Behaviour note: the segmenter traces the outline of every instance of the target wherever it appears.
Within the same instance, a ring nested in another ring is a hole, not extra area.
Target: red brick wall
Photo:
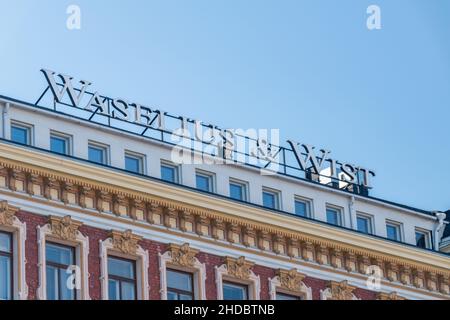
[[[21,211],[17,215],[19,219],[27,224],[27,235],[25,252],[27,261],[26,270],[26,279],[29,289],[29,299],[36,299],[36,291],[38,287],[38,259],[37,226],[44,226],[47,222],[49,218]],[[89,283],[89,292],[92,299],[96,300],[101,298],[100,269],[99,244],[99,240],[105,240],[108,236],[109,230],[104,230],[84,225],[80,227],[80,232],[89,238],[89,254],[88,269],[90,274]],[[138,243],[144,250],[148,250],[149,256],[149,268],[148,273],[150,289],[149,299],[160,299],[160,282],[158,253],[164,253],[167,249],[169,245],[144,239]],[[205,263],[206,267],[206,295],[207,299],[217,299],[217,290],[215,280],[215,266],[219,266],[224,263],[223,257],[203,252],[200,252],[197,256],[200,262]],[[264,266],[256,265],[252,269],[255,274],[260,276],[260,284],[261,288],[260,299],[269,299],[269,278],[275,277],[275,270]],[[327,280],[307,277],[304,280],[305,285],[312,288],[313,299],[320,299],[320,290],[326,289],[327,285]],[[358,288],[353,292],[358,298],[365,299],[375,299],[376,293],[362,288]]]

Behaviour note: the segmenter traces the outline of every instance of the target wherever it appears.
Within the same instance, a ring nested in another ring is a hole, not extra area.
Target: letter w
[[[61,102],[65,92],[67,91],[70,99],[74,107],[79,107],[79,104],[84,94],[86,89],[91,83],[91,82],[83,80],[79,81],[82,85],[80,92],[76,95],[76,91],[73,86],[71,80],[72,82],[73,77],[61,74],[58,75],[63,83],[63,87],[60,91],[54,77],[56,73],[53,71],[46,69],[41,69],[45,76],[51,90],[57,102]]]
[[[306,152],[306,158],[303,158],[302,152],[299,149],[299,143],[296,143],[290,140],[286,141],[291,145],[292,149],[297,160],[302,170],[308,170],[308,163],[311,162],[315,173],[319,174],[322,170],[324,162],[327,157],[330,153],[330,151],[322,149],[320,150],[322,153],[322,158],[317,158],[314,151],[315,148],[312,145],[302,144]]]

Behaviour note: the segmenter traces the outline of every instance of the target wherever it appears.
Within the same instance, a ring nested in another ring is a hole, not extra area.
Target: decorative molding
[[[172,244],[169,244],[169,250],[171,254],[172,260],[171,262],[174,264],[183,266],[187,267],[191,267],[195,265],[196,259],[195,257],[199,251],[191,248],[190,247],[188,243],[186,243],[180,246],[175,244],[170,243]]]
[[[245,256],[240,257],[236,259],[231,257],[225,257],[225,263],[227,267],[228,273],[230,276],[238,278],[238,279],[247,280],[250,278],[252,272],[251,269],[254,265],[254,263],[252,262],[246,261]]]
[[[143,238],[140,236],[134,235],[130,229],[121,232],[114,230],[111,231],[109,236],[112,238],[112,242],[114,249],[126,254],[130,254],[135,255],[138,248],[138,242]]]
[[[329,281],[327,290],[321,290],[321,299],[324,300],[360,300],[352,292],[357,288],[349,285],[347,279],[341,282]]]
[[[53,216],[49,216],[49,222],[51,231],[53,236],[63,240],[75,241],[77,237],[78,229],[83,223],[76,221],[72,220],[71,216],[66,216],[62,218],[57,217]]]
[[[19,211],[19,208],[10,206],[7,201],[3,200],[1,201],[0,202],[0,225],[8,226],[12,226],[14,224],[15,218],[16,213]]]
[[[283,269],[278,269],[274,278],[269,279],[269,293],[272,300],[275,300],[277,292],[284,293],[291,295],[299,296],[302,300],[312,300],[312,289],[304,284],[303,279],[307,276],[297,271],[299,270],[295,269],[287,270]]]

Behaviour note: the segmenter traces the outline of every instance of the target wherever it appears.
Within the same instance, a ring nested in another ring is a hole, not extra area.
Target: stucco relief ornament
[[[245,260],[245,257],[241,256],[240,258],[236,259],[231,258],[227,257],[226,259],[226,263],[228,272],[228,274],[237,278],[245,280],[249,279],[251,274],[251,270],[250,270],[253,265],[253,263],[251,263]]]
[[[126,254],[136,254],[136,253],[138,246],[138,242],[142,237],[137,236],[132,234],[132,230],[127,230],[123,232],[112,231],[112,239],[113,247],[118,250]]]
[[[338,283],[332,282],[331,285],[331,299],[334,300],[353,300],[354,296],[352,292],[356,288],[349,285],[348,284],[347,280]]]
[[[304,275],[300,273],[295,269],[292,269],[288,271],[279,269],[281,270],[278,270],[278,275],[280,280],[281,286],[291,291],[299,291],[300,289],[302,280],[306,277]]]
[[[200,251],[190,248],[190,247],[188,243],[186,243],[181,246],[170,244],[170,248],[172,260],[172,263],[177,264],[183,266],[191,267],[194,266],[195,262],[195,258],[196,254]]]
[[[83,223],[72,220],[71,216],[66,216],[62,218],[55,217],[50,215],[50,222],[52,234],[57,237],[64,240],[72,240],[72,241],[76,239],[78,230]]]
[[[399,296],[397,292],[393,292],[389,293],[380,293],[378,296],[378,300],[407,300],[403,297]]]
[[[14,221],[14,217],[17,210],[12,208],[8,205],[7,201],[3,200],[4,201],[0,201],[0,225],[3,225],[12,226]]]

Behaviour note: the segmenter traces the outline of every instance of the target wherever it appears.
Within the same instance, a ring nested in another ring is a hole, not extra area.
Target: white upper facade
[[[362,231],[384,238],[391,238],[396,235],[398,241],[416,246],[420,242],[419,246],[436,250],[439,244],[442,227],[442,218],[438,219],[434,213],[426,212],[336,189],[310,182],[281,175],[261,175],[260,171],[244,165],[234,164],[172,164],[172,146],[143,137],[125,133],[106,126],[78,120],[65,115],[35,108],[31,105],[4,98],[0,100],[2,118],[0,122],[0,137],[5,140],[13,140],[12,132],[15,127],[28,129],[29,138],[28,145],[47,150],[51,149],[51,136],[64,138],[67,143],[66,152],[68,156],[89,160],[89,146],[98,147],[105,151],[104,160],[106,165],[116,168],[126,169],[125,156],[135,157],[142,162],[140,170],[143,175],[161,179],[161,165],[173,165],[177,176],[176,181],[181,185],[193,188],[198,188],[197,176],[206,177],[210,192],[226,197],[230,197],[230,183],[242,187],[243,200],[252,205],[264,206],[263,193],[268,192],[269,200],[275,200],[274,214],[304,214],[303,208],[307,207],[306,214],[309,219],[336,224],[340,227]],[[423,234],[423,241],[418,240]]]

